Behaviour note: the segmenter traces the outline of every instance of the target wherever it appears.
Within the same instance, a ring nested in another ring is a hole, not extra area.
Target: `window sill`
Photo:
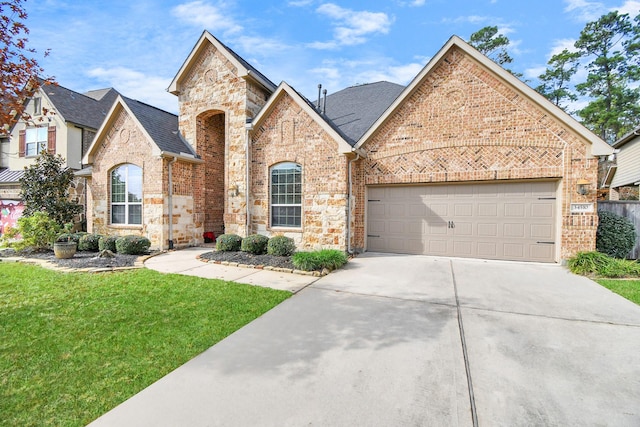
[[[276,227],[269,227],[268,230],[274,232],[285,232],[302,233],[303,231],[302,227],[288,227],[278,226]]]
[[[140,224],[109,224],[110,229],[111,228],[120,229],[142,229],[144,225]]]

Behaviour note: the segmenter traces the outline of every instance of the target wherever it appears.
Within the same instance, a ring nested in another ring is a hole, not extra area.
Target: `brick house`
[[[311,102],[283,81],[278,87],[205,30],[168,89],[180,99],[177,126],[157,127],[154,134],[124,97],[114,106],[83,162],[93,165],[89,187],[92,201],[88,216],[90,231],[142,234],[150,238],[155,249],[196,245],[203,241],[202,232],[276,235],[292,236],[299,249],[329,248],[515,260],[558,262],[582,250],[594,250],[597,215],[595,209],[598,157],[612,154],[612,148],[533,90],[454,35],[407,87],[381,82],[348,88]],[[164,148],[164,139],[183,143],[179,148]],[[143,213],[129,223],[130,208]]]
[[[11,128],[8,137],[0,139],[0,235],[7,226],[14,226],[24,207],[21,199],[19,179],[24,175],[24,168],[33,164],[44,149],[53,154],[60,154],[65,160],[64,166],[79,171],[82,166],[81,161],[93,138],[118,94],[113,88],[95,90],[84,93],[79,93],[59,85],[43,84],[32,97],[26,100],[25,112],[30,116],[30,120],[20,119]],[[70,197],[81,204],[85,204],[85,188],[83,179],[78,179],[73,182]]]

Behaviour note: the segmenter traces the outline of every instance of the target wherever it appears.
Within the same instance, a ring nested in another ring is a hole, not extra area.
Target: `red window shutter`
[[[19,133],[19,147],[18,151],[19,157],[25,157],[26,149],[26,130],[20,130]]]
[[[56,127],[54,126],[48,128],[48,134],[47,149],[49,154],[55,154],[56,150]]]

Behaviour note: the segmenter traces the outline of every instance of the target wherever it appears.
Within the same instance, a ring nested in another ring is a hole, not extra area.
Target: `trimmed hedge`
[[[117,252],[116,247],[116,241],[118,238],[118,236],[103,236],[99,238],[98,247],[99,251],[108,250],[112,252]]]
[[[320,271],[326,268],[331,271],[339,268],[346,264],[348,259],[346,254],[342,251],[331,249],[325,249],[323,250],[308,252],[298,252],[294,254],[291,260],[295,267],[301,270],[308,271]]]
[[[86,251],[97,252],[99,248],[99,241],[102,236],[95,234],[84,234],[79,238],[78,243],[78,250],[82,251]]]
[[[292,238],[284,236],[275,236],[270,238],[267,245],[267,252],[269,255],[282,256],[292,256],[295,252],[295,244]]]
[[[235,234],[221,234],[216,240],[216,249],[221,252],[232,251],[239,251],[241,247],[242,238]]]
[[[117,252],[123,254],[139,255],[142,254],[147,253],[150,246],[150,241],[146,237],[131,235],[126,236],[118,237],[115,243],[116,249]]]
[[[254,234],[246,237],[242,240],[241,247],[241,251],[257,255],[265,254],[267,251],[267,247],[269,238],[263,235],[258,234]]]
[[[637,234],[634,226],[632,222],[626,218],[611,212],[602,211],[598,213],[599,219],[599,223],[596,234],[596,247],[597,251],[608,255],[615,258],[626,258],[635,245]]]

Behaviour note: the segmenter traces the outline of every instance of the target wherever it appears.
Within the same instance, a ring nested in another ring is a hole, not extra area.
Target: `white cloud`
[[[102,82],[109,87],[113,87],[125,96],[151,105],[176,114],[178,105],[177,97],[167,92],[166,90],[172,80],[163,77],[151,76],[125,67],[105,68],[100,67],[89,70],[87,74],[91,77],[95,78]]]
[[[317,10],[318,13],[325,15],[334,20],[334,40],[327,42],[318,42],[309,44],[309,46],[318,49],[331,49],[342,45],[349,46],[365,43],[367,40],[366,36],[377,33],[388,34],[392,20],[386,13],[379,12],[359,11],[355,11],[343,8],[333,3],[327,3],[320,6]]]
[[[566,49],[571,52],[577,51],[576,50],[574,45],[576,40],[574,39],[561,39],[555,41],[553,46],[547,58],[550,59],[551,57],[560,53]]]
[[[217,5],[212,5],[202,0],[197,0],[188,3],[184,3],[177,6],[172,9],[172,14],[182,21],[191,25],[198,26],[213,32],[237,33],[243,29],[230,15],[225,4],[221,2]]]
[[[423,6],[425,4],[425,0],[414,0],[411,4],[411,6],[417,6],[415,7]]]
[[[624,14],[627,13],[632,18],[636,16],[640,13],[640,1],[631,0],[627,0],[623,5],[617,8],[613,8],[613,10],[618,10],[620,14]]]
[[[583,22],[589,22],[597,19],[602,15],[607,12],[607,9],[602,2],[583,0],[565,0],[566,5],[565,12],[570,12],[576,20]]]
[[[308,6],[312,4],[313,4],[314,0],[300,0],[296,1],[289,1],[288,4],[290,6],[297,7],[301,7]]]

